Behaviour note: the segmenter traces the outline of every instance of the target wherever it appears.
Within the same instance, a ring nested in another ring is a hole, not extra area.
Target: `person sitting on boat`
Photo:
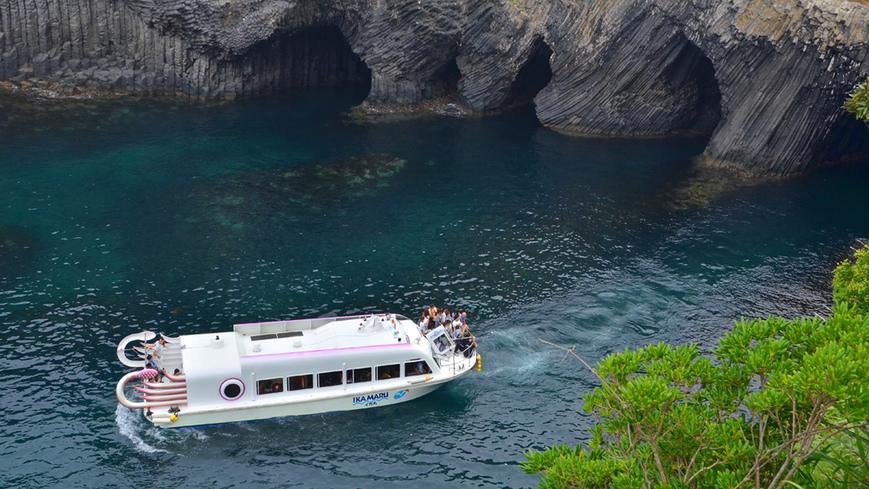
[[[152,355],[147,355],[146,359],[145,368],[152,369],[157,371],[156,382],[162,382],[163,372],[158,366],[154,360]]]

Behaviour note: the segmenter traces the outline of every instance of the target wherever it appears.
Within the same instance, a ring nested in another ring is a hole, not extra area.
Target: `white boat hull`
[[[437,384],[409,386],[404,389],[381,391],[374,394],[342,395],[327,399],[321,398],[315,399],[311,396],[304,396],[289,402],[271,405],[263,405],[259,403],[252,403],[248,405],[200,412],[183,412],[177,415],[177,419],[173,422],[168,414],[152,414],[151,420],[156,426],[170,428],[214,425],[288,417],[359,410],[394,405],[416,399],[430,393],[444,385],[443,381]],[[376,396],[381,392],[389,393],[383,398],[367,400],[369,396]],[[365,396],[367,402],[359,402],[354,399]]]
[[[165,338],[162,358],[165,372],[149,368],[124,375],[116,386],[116,396],[121,404],[132,409],[141,409],[155,426],[169,428],[211,425],[364,409],[393,405],[423,396],[479,367],[479,355],[473,355],[474,341],[452,341],[442,326],[423,336],[412,321],[398,315],[370,315],[338,318],[324,318],[235,325],[232,332]],[[125,337],[117,355],[124,365],[138,366],[140,361],[126,356],[132,350],[140,359],[146,352],[140,347],[126,345],[146,341],[154,333],[144,332]],[[127,398],[128,392],[139,396],[139,402]],[[129,389],[128,382],[142,382]]]

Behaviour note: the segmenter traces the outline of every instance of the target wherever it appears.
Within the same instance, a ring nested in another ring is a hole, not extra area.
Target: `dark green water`
[[[526,449],[585,439],[590,420],[581,414],[581,395],[595,382],[580,365],[537,339],[573,346],[590,363],[611,352],[659,341],[696,342],[708,349],[737,317],[823,315],[830,306],[830,272],[857,238],[869,238],[869,162],[824,170],[806,177],[733,188],[709,200],[689,159],[703,150],[704,140],[588,140],[571,138],[540,127],[531,112],[472,119],[440,118],[371,125],[351,124],[340,114],[360,99],[356,96],[324,93],[211,106],[149,100],[82,104],[74,109],[45,104],[24,109],[0,98],[0,409],[0,487],[527,487],[537,483],[516,466]],[[115,357],[115,345],[125,335],[147,328],[172,334],[223,331],[240,322],[387,310],[413,316],[430,302],[466,309],[482,346],[483,370],[421,399],[391,408],[200,429],[159,431],[114,400],[114,384],[125,371]]]

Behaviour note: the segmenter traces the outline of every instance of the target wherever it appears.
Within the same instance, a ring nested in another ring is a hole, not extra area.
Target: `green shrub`
[[[837,299],[831,317],[790,320],[776,317],[761,320],[739,321],[720,341],[710,356],[701,354],[695,344],[675,347],[663,343],[607,356],[592,369],[602,385],[584,396],[584,409],[598,420],[586,448],[559,445],[540,452],[528,451],[521,466],[526,473],[540,475],[540,488],[584,487],[589,488],[660,488],[811,487],[828,487],[838,481],[858,479],[866,474],[865,444],[855,443],[855,436],[866,433],[869,410],[869,322],[864,301],[869,267],[869,251],[864,250],[852,264],[843,262],[835,271],[834,294]],[[843,446],[852,448],[846,455]]]
[[[847,111],[854,115],[857,119],[862,121],[869,126],[869,77],[866,82],[858,84],[846,100],[844,106]]]
[[[839,264],[834,273],[833,288],[833,298],[836,303],[847,303],[855,307],[863,314],[869,313],[869,247],[865,247],[854,254],[853,264],[851,260],[846,260]]]

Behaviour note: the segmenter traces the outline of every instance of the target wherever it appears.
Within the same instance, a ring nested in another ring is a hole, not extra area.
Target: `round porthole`
[[[238,379],[227,379],[220,387],[220,393],[223,398],[227,400],[236,400],[243,395],[245,388],[244,384]]]

